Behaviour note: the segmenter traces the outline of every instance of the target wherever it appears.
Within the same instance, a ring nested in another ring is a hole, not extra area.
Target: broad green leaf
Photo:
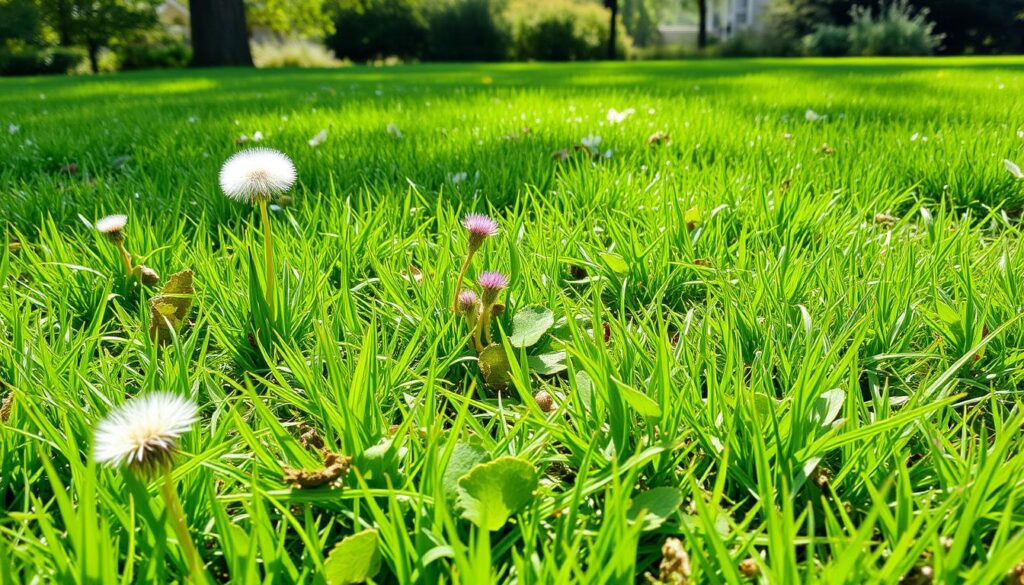
[[[518,348],[529,347],[537,343],[541,338],[554,324],[554,315],[550,309],[536,305],[519,310],[513,318],[512,327],[512,333],[509,338],[510,345]]]
[[[811,418],[823,427],[828,427],[834,421],[841,411],[844,404],[846,395],[844,390],[840,388],[836,388],[822,393],[815,401],[812,409]]]
[[[620,256],[613,253],[604,252],[599,254],[601,258],[608,266],[612,271],[618,274],[625,274],[629,272],[629,264]]]
[[[378,573],[381,563],[381,556],[379,548],[378,533],[376,529],[367,529],[345,538],[335,546],[324,563],[324,577],[329,585],[346,585],[364,582]]]
[[[581,400],[587,408],[591,407],[594,395],[593,390],[593,383],[591,378],[587,372],[583,370],[576,371],[575,380],[577,389]]]
[[[540,375],[552,375],[568,369],[565,363],[566,355],[565,351],[560,351],[532,356],[528,356],[527,360],[530,370]]]
[[[959,323],[961,319],[961,315],[952,307],[946,303],[940,300],[936,300],[936,308],[938,317],[948,325],[953,325]]]
[[[485,348],[480,354],[478,359],[481,372],[484,377],[486,385],[490,390],[497,391],[504,390],[508,386],[510,379],[510,366],[504,348],[498,344],[494,344]]]
[[[659,404],[647,395],[639,391],[622,384],[618,384],[619,391],[624,401],[638,413],[647,418],[659,418],[661,415],[661,409]]]
[[[643,521],[643,530],[651,530],[659,527],[676,511],[683,501],[683,496],[679,489],[672,487],[657,487],[635,495],[628,513],[628,519],[633,520],[639,519]]]
[[[490,457],[488,452],[479,446],[467,443],[458,442],[454,447],[442,478],[442,486],[447,497],[454,498],[458,492],[458,481],[470,471],[474,465],[486,462]]]
[[[462,511],[462,516],[484,530],[494,531],[503,527],[511,516],[523,508],[533,496],[533,491],[538,487],[538,474],[534,464],[515,457],[503,457],[493,461],[475,465],[468,474],[458,481],[458,504]]]

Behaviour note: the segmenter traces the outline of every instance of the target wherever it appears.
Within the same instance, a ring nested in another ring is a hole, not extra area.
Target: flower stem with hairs
[[[166,465],[161,491],[175,533],[189,569],[190,577],[194,583],[205,584],[206,580],[201,559],[189,533],[188,527],[183,508],[177,493],[175,482],[173,478],[171,465]]]
[[[470,249],[467,254],[465,259],[462,265],[456,282],[455,291],[452,304],[452,311],[457,313],[459,304],[459,296],[461,291],[465,276],[471,263],[475,250]]]
[[[238,152],[227,160],[222,166],[219,176],[220,186],[227,197],[247,204],[259,206],[264,233],[265,262],[266,276],[265,291],[266,301],[272,322],[276,318],[276,299],[275,295],[273,245],[268,208],[268,202],[271,197],[280,197],[294,185],[296,178],[296,170],[291,160],[284,154],[276,150],[265,148],[255,148]]]
[[[270,314],[272,320],[276,320],[274,268],[273,243],[268,209],[267,198],[260,198],[259,203],[264,233],[265,267],[266,283],[265,295]]]
[[[121,259],[125,267],[126,275],[130,278],[133,276],[134,270],[130,254],[125,247],[123,240],[116,241],[116,243]]]
[[[464,279],[475,253],[483,244],[486,239],[498,234],[498,223],[484,214],[472,213],[465,216],[462,224],[469,234],[467,254],[459,273],[456,283],[452,307],[452,312],[457,312],[459,308],[459,296],[462,290]]]
[[[478,323],[477,338],[478,340],[482,332],[489,346],[493,341],[491,330],[491,320],[493,313],[493,309],[500,291],[507,287],[508,281],[506,276],[497,272],[484,272],[479,276],[478,283],[482,289],[481,302],[481,315]]]

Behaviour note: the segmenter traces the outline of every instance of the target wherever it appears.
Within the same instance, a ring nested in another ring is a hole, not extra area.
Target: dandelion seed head
[[[1019,180],[1024,179],[1024,173],[1018,165],[1008,159],[1004,159],[1003,163],[1008,172],[1012,175]]]
[[[127,216],[122,214],[115,214],[106,216],[96,221],[94,225],[96,230],[104,234],[109,234],[122,231],[125,227],[127,223]]]
[[[178,440],[197,421],[198,409],[192,401],[172,393],[158,392],[134,398],[112,411],[96,428],[93,455],[96,462],[115,467],[125,467],[146,473],[169,463],[177,450]]]
[[[123,232],[128,220],[127,216],[122,214],[114,214],[103,217],[94,223],[94,228],[113,242],[118,243],[124,240]]]
[[[287,191],[292,187],[296,179],[296,169],[288,156],[276,150],[262,147],[240,151],[229,158],[222,167],[219,178],[222,190],[229,198],[245,203],[254,203]]]

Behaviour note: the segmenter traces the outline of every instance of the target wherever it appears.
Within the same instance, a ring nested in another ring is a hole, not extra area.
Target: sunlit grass
[[[1020,389],[1024,378],[1024,256],[1019,241],[1024,188],[1002,161],[1024,162],[1024,59],[780,60],[548,65],[441,65],[308,71],[196,71],[72,79],[0,79],[0,212],[6,235],[0,266],[0,550],[0,582],[174,582],[189,570],[160,497],[163,479],[148,483],[91,462],[95,425],[129,397],[163,390],[194,399],[202,411],[172,474],[208,576],[218,581],[323,583],[329,551],[345,536],[376,527],[383,561],[377,583],[630,583],[658,573],[666,538],[677,536],[688,553],[694,582],[741,582],[752,571],[765,583],[894,583],[901,579],[996,583],[1024,559]],[[501,230],[476,252],[465,279],[473,284],[484,269],[510,275],[492,331],[500,344],[522,308],[538,304],[555,312],[553,329],[529,351],[504,343],[512,385],[499,395],[482,387],[471,330],[451,306],[468,245],[461,219],[471,210],[495,217]],[[479,451],[486,460],[515,455],[540,470],[540,485],[525,507],[494,533],[473,528],[450,493],[449,460]],[[257,144],[285,151],[298,168],[297,188],[269,207],[275,246],[276,312],[268,309],[260,214],[221,195],[217,171],[231,153]],[[91,224],[103,216],[123,213],[134,259],[162,275],[194,271],[195,306],[181,334],[164,346],[149,339],[149,290],[125,276],[123,257]],[[310,437],[352,461],[341,480],[299,489],[285,480],[285,469],[318,469],[327,459]],[[531,357],[564,350],[567,371],[539,377]],[[636,111],[620,123],[609,123],[608,109]],[[588,135],[602,137],[594,152],[576,147]],[[551,413],[531,398],[540,391],[553,400]]]

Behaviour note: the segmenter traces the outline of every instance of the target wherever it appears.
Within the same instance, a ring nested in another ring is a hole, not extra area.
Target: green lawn
[[[1024,401],[1024,255],[1020,243],[1024,184],[1003,160],[1024,164],[1024,58],[904,60],[772,60],[540,65],[435,65],[307,71],[196,71],[0,80],[0,218],[5,234],[0,270],[0,582],[342,583],[371,574],[376,583],[635,583],[660,576],[666,538],[677,537],[689,555],[691,583],[1000,582],[1024,557]],[[104,466],[92,457],[96,425],[124,402],[160,391],[191,398],[199,407],[198,420],[180,441],[172,478]],[[256,145],[280,149],[295,160],[298,185],[271,207],[276,310],[266,302],[261,213],[220,193],[218,170],[231,153]],[[482,373],[465,320],[450,309],[468,242],[461,217],[474,210],[496,218],[501,232],[484,243],[468,270],[467,287],[486,269],[510,276]],[[169,344],[153,342],[150,300],[172,273],[194,271],[192,306]],[[126,249],[164,278],[159,286],[143,286],[127,273],[117,249],[91,226],[95,219],[127,213]],[[322,486],[293,487],[284,476],[338,462],[351,456]],[[173,524],[183,515],[204,567],[190,570],[187,542]],[[176,488],[184,513],[164,504]],[[608,109],[634,112],[612,124]]]

